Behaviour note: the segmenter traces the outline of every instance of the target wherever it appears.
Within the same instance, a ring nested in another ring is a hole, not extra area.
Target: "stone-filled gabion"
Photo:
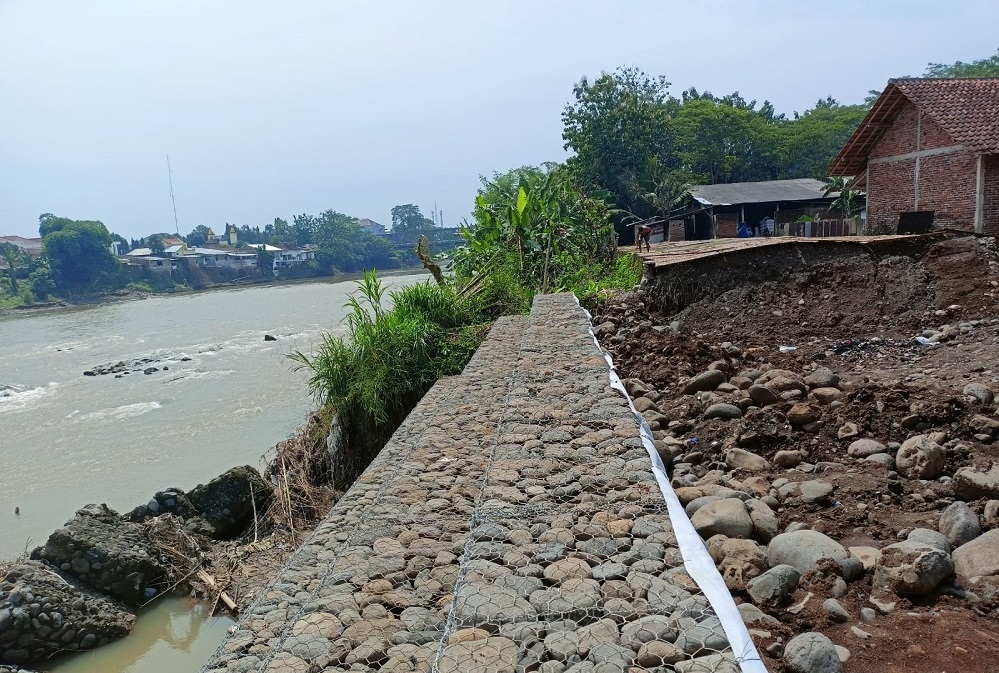
[[[43,660],[63,651],[92,649],[122,637],[129,632],[134,623],[135,616],[121,605],[78,584],[71,578],[37,561],[27,561],[16,565],[0,578],[0,663],[14,665]],[[6,670],[0,665],[0,673]]]
[[[166,578],[166,569],[159,557],[159,553],[148,539],[142,525],[122,519],[117,513],[103,505],[92,505],[78,511],[73,519],[51,534],[45,545],[34,550],[31,555],[32,559],[45,561],[77,578],[83,583],[132,607],[138,607],[154,596]]]
[[[500,319],[462,374],[438,382],[275,581],[256,601],[204,670],[303,673],[310,670],[463,673],[467,671],[581,673],[609,670],[739,671],[718,619],[694,580],[686,573],[671,523],[626,398],[609,386],[607,365],[588,332],[589,322],[570,294],[537,297],[531,316]]]

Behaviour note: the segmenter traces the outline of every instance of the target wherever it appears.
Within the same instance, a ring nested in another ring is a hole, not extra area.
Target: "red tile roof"
[[[857,129],[837,156],[829,170],[830,175],[858,175],[866,166],[867,157],[907,101],[911,101],[926,115],[935,121],[959,143],[978,153],[999,153],[999,78],[908,78],[891,80]]]
[[[999,78],[970,78],[966,79],[906,79],[894,81],[900,91],[927,115],[935,121],[959,143],[978,153],[999,153]]]

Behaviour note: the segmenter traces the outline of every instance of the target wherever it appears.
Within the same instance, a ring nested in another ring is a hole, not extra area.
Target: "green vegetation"
[[[0,296],[0,308],[14,308],[31,305],[37,302],[46,301],[56,290],[48,264],[44,258],[33,258],[19,247],[9,243],[0,243]]]
[[[323,273],[358,272],[370,269],[398,268],[400,264],[398,256],[389,242],[362,229],[356,218],[328,209],[318,216],[302,215],[294,217],[294,234],[299,245],[311,244],[316,246],[318,267]]]
[[[844,105],[831,98],[820,100],[812,109],[791,115],[777,114],[771,102],[746,101],[738,92],[719,97],[690,88],[678,98],[669,94],[670,83],[662,76],[654,77],[636,68],[621,68],[591,81],[585,78],[573,88],[573,99],[563,113],[565,148],[576,153],[566,163],[585,192],[603,199],[621,212],[643,218],[667,213],[686,184],[752,181],[811,177],[822,178],[835,155],[865,115],[868,105]]]
[[[986,58],[976,60],[969,63],[958,61],[953,64],[943,64],[933,63],[929,64],[924,74],[925,77],[999,77],[999,49],[995,54]]]
[[[291,357],[310,371],[309,388],[324,411],[335,411],[340,425],[344,459],[355,476],[360,473],[419,400],[439,378],[460,372],[485,335],[491,316],[482,312],[482,303],[476,297],[457,293],[451,285],[417,284],[389,294],[391,309],[387,305],[384,287],[372,271],[359,282],[359,292],[348,302],[347,334],[343,336],[327,334],[314,358],[297,351]]]

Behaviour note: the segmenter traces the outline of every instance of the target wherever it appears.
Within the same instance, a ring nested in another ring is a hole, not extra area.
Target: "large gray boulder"
[[[907,540],[887,546],[881,550],[881,556],[875,569],[874,582],[875,587],[889,590],[900,596],[921,596],[931,593],[945,580],[954,575],[954,564],[949,554],[935,547]]]
[[[834,644],[827,636],[819,633],[810,632],[797,635],[791,639],[785,648],[783,662],[788,673],[842,673],[843,668]]]
[[[805,384],[811,389],[822,388],[838,388],[840,383],[839,376],[826,367],[820,367],[803,379]]]
[[[968,395],[977,398],[982,405],[991,405],[995,398],[993,392],[987,384],[979,382],[972,382],[965,385],[962,391],[964,395]]]
[[[783,564],[778,565],[750,580],[747,585],[747,590],[754,604],[780,607],[789,603],[800,581],[801,573],[792,566]]]
[[[732,538],[748,538],[752,536],[753,530],[753,522],[745,505],[739,498],[725,498],[708,503],[696,511],[691,518],[691,522],[698,533],[703,538],[708,538],[714,535],[719,534]]]
[[[981,527],[977,515],[965,502],[957,501],[947,507],[942,514],[939,523],[939,531],[946,536],[951,546],[957,548],[981,535]]]
[[[188,499],[198,514],[215,529],[217,538],[222,539],[234,536],[243,532],[253,520],[254,508],[259,516],[266,508],[273,492],[273,486],[263,479],[257,470],[250,466],[240,466],[229,470],[204,485],[198,485],[187,494]]]
[[[701,392],[713,391],[722,383],[726,382],[726,377],[723,371],[717,370],[707,370],[689,379],[682,390],[682,394],[691,394]]]
[[[760,456],[743,449],[737,448],[731,448],[725,454],[725,458],[726,466],[732,470],[743,470],[752,472],[765,471],[771,468],[769,461]]]
[[[161,561],[159,552],[149,541],[142,525],[124,519],[104,505],[91,505],[78,511],[72,520],[52,533],[44,546],[35,549],[31,554],[32,559],[41,560],[77,578],[84,584],[117,599],[130,606],[136,607],[149,600],[167,580],[167,569]]]
[[[14,566],[0,580],[0,664],[21,665],[43,660],[63,652],[93,649],[128,635],[136,617],[121,605],[82,586],[72,578],[38,561],[29,560]]]
[[[887,449],[885,445],[873,439],[867,438],[862,438],[854,441],[850,444],[847,450],[848,455],[857,458],[866,458],[873,455],[885,452]]]
[[[954,567],[958,577],[965,581],[973,577],[988,576],[999,576],[999,529],[993,529],[955,550],[953,554]]]
[[[834,540],[823,534],[810,529],[804,529],[777,535],[768,545],[768,563],[772,567],[784,564],[792,566],[801,573],[805,573],[816,565],[822,559],[832,559],[842,564],[848,558],[849,554],[843,546]]]
[[[982,471],[972,467],[963,467],[957,470],[952,481],[952,487],[955,495],[966,500],[975,500],[981,498],[987,498],[994,499],[999,498],[999,463],[994,462],[989,470]]]
[[[943,471],[946,461],[946,453],[944,448],[925,435],[917,435],[904,441],[896,454],[896,470],[904,476],[911,479],[934,479],[940,476]]]

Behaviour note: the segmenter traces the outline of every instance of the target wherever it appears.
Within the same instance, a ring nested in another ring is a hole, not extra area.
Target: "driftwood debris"
[[[238,616],[238,609],[236,604],[230,596],[224,591],[219,588],[214,578],[201,568],[197,573],[198,579],[207,586],[218,592],[216,600],[222,602],[233,616]]]
[[[427,235],[421,235],[414,249],[415,253],[422,263],[424,267],[431,273],[439,285],[443,285],[445,281],[441,268],[432,258],[430,252],[430,244]]]

